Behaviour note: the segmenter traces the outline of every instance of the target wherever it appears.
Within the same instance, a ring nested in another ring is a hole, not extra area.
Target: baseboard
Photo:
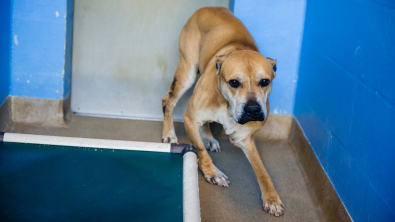
[[[9,96],[0,108],[0,130],[5,130],[8,128],[12,127],[13,124],[36,125],[43,126],[57,126],[61,127],[66,125],[66,121],[70,119],[72,115],[70,108],[70,97],[69,95],[63,100],[48,99],[36,98]]]
[[[324,213],[325,217],[328,221],[347,222],[352,221],[352,220],[334,188],[329,178],[321,165],[318,160],[311,146],[305,136],[300,126],[293,116],[291,131],[289,139],[289,143],[294,149],[297,153],[301,163],[304,170],[307,175],[308,179],[317,199],[317,201]]]
[[[278,114],[269,114],[267,121],[262,129],[255,133],[254,137],[267,141],[283,140],[287,140],[289,139],[291,135],[292,125],[294,118],[294,117],[290,115]]]
[[[0,129],[4,129],[12,123],[28,125],[59,126],[65,126],[67,122],[71,120],[72,116],[74,115],[70,108],[70,93],[64,100],[60,100],[36,98],[23,97],[9,96],[0,109],[0,121],[1,119]],[[289,115],[270,114],[265,126],[254,135],[258,138],[266,140],[286,140],[290,137],[292,124],[293,120],[293,116]]]
[[[6,100],[0,107],[0,131],[6,131],[7,128],[10,124],[12,119],[11,110],[11,97],[9,96]]]
[[[66,121],[66,123],[71,120],[72,116],[74,115],[71,109],[71,93],[67,93],[69,94],[63,99],[63,118],[65,123]]]

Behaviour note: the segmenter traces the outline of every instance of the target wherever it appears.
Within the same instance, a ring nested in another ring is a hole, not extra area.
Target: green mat
[[[102,149],[38,145],[9,143],[0,143],[0,221],[182,221],[182,156],[178,154]]]

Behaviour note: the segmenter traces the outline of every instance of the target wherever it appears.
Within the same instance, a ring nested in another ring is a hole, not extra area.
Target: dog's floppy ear
[[[223,63],[224,61],[227,57],[227,55],[218,55],[220,56],[215,56],[216,62],[216,68],[217,72],[215,73],[219,74]]]
[[[269,58],[270,57],[266,57],[270,64],[272,65],[274,71],[275,73],[277,69],[276,64],[277,60]]]

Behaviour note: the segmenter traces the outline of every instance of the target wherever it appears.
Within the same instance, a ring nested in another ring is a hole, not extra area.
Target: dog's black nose
[[[251,101],[251,100],[247,102],[244,108],[245,113],[250,116],[255,116],[259,115],[261,111],[261,106],[255,101]]]
[[[238,119],[238,123],[240,124],[244,124],[251,121],[263,121],[265,120],[265,116],[263,112],[262,108],[256,100],[251,99],[249,100],[248,100],[243,109],[244,109],[244,111],[240,118]]]

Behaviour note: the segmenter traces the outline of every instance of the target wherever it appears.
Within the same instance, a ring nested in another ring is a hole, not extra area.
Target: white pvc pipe
[[[79,147],[98,148],[115,149],[128,150],[142,151],[165,152],[170,152],[171,148],[171,144],[165,143],[136,142],[134,141],[112,140],[96,139],[85,138],[65,137],[57,136],[35,135],[28,134],[10,133],[5,133],[3,141],[6,142],[13,142],[22,143],[39,144],[50,145],[69,146]]]
[[[201,222],[200,211],[199,191],[198,182],[198,174],[197,157],[194,152],[186,152],[183,157],[183,169],[184,167],[183,174],[183,212],[184,210],[183,219],[184,222]]]

